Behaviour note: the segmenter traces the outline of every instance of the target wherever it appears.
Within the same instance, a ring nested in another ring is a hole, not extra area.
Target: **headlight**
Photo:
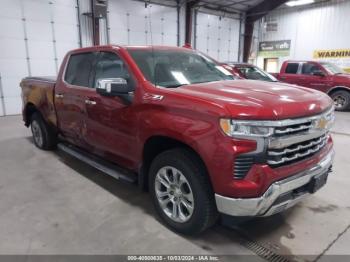
[[[254,121],[238,121],[230,119],[220,119],[220,126],[223,132],[229,136],[233,137],[236,136],[242,136],[265,137],[269,136],[273,134],[273,129],[272,127],[262,126],[257,125]]]

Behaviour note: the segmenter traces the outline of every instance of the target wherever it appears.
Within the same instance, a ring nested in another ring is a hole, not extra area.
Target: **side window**
[[[297,74],[298,69],[299,65],[299,63],[288,63],[286,69],[285,68],[285,73],[290,74]]]
[[[70,84],[85,87],[92,87],[92,74],[95,55],[94,53],[83,53],[79,54],[75,54],[71,55],[68,64],[65,74],[65,81]]]
[[[313,75],[314,72],[319,71],[320,71],[320,70],[319,66],[316,65],[312,63],[304,63],[302,66],[302,74],[309,75]]]
[[[129,79],[129,75],[125,63],[119,57],[119,56],[114,53],[108,52],[101,52],[98,60],[96,64],[95,73],[95,80],[94,87],[98,86],[97,85],[97,81],[100,79],[113,78],[120,78]]]

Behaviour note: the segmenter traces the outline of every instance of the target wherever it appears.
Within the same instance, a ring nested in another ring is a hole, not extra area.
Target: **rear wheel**
[[[205,169],[193,153],[185,149],[173,149],[162,153],[155,158],[150,168],[149,185],[150,191],[157,213],[169,227],[180,233],[187,234],[197,234],[203,231],[215,223],[217,216],[217,212],[214,199],[214,194],[210,186]]]
[[[52,149],[56,146],[57,142],[57,134],[52,129],[45,121],[40,114],[36,112],[32,115],[31,120],[31,129],[33,137],[34,143],[37,147],[44,150],[48,150]]]
[[[344,111],[349,109],[350,107],[350,92],[343,90],[338,90],[340,91],[336,91],[330,95],[334,102],[335,108],[338,111]]]

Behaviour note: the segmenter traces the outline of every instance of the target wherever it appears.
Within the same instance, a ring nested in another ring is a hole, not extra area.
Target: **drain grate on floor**
[[[291,262],[291,260],[290,260],[284,256],[277,254],[271,250],[254,241],[250,240],[249,240],[244,237],[244,238],[240,244],[254,253],[260,257],[270,262]]]
[[[234,231],[240,236],[241,240],[240,244],[254,253],[258,256],[270,262],[289,262],[296,261],[293,259],[291,260],[285,256],[280,255],[275,253],[275,252],[261,244],[260,244],[255,241],[251,239],[243,232],[239,229],[237,228],[233,228]]]

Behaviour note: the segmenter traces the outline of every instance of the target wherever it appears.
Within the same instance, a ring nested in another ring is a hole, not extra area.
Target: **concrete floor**
[[[140,192],[136,186],[121,183],[58,151],[52,152],[39,151],[33,144],[29,130],[23,127],[20,116],[0,117],[0,254],[180,254],[205,254],[226,255],[233,254],[245,257],[255,254],[247,247],[247,241],[256,242],[274,252],[298,260],[311,260],[320,259],[328,262],[327,255],[337,254],[350,255],[349,243],[350,239],[350,200],[349,196],[350,180],[350,113],[337,113],[336,125],[333,129],[336,153],[334,172],[330,177],[327,186],[286,212],[267,218],[253,220],[233,229],[218,225],[196,238],[180,236],[169,230],[156,219],[148,194]]]

